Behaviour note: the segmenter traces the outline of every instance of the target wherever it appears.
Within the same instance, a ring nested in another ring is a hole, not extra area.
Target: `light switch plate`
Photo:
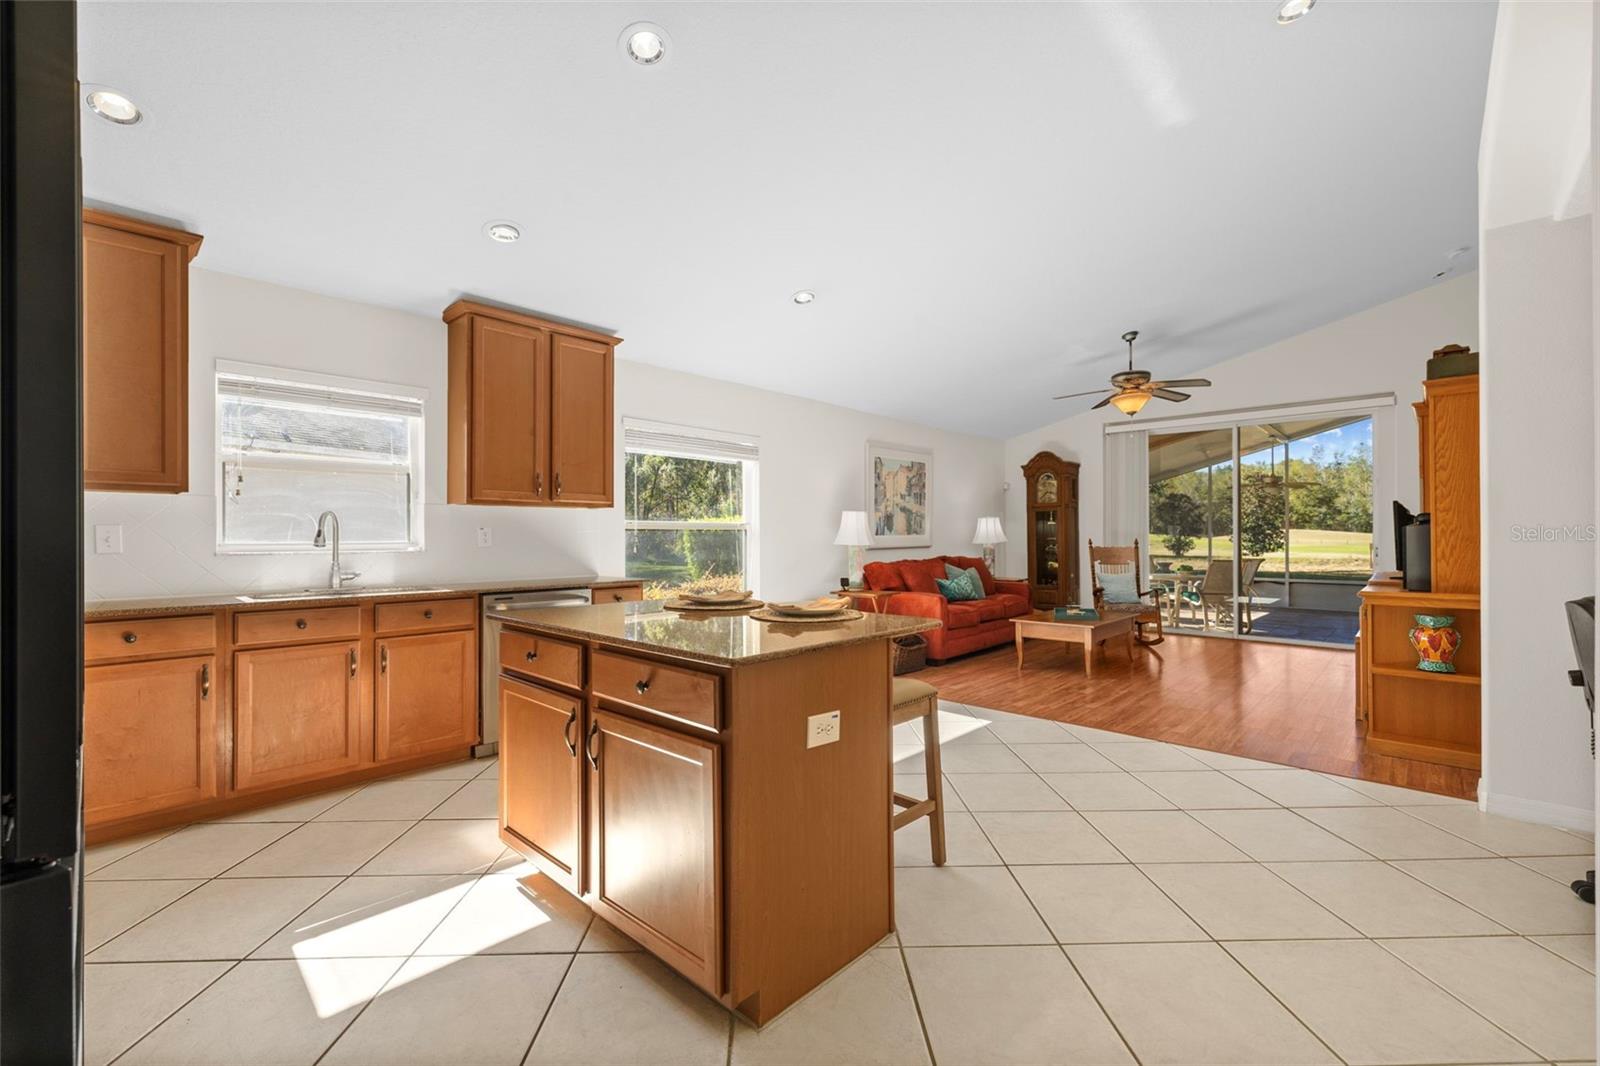
[[[95,550],[97,554],[121,554],[123,550],[123,527],[119,524],[108,524],[94,526],[95,542]]]
[[[478,527],[476,534],[476,541],[477,547],[483,548],[492,546],[492,533],[489,527]]]
[[[811,716],[807,718],[807,749],[837,742],[840,738],[840,710],[835,710]]]

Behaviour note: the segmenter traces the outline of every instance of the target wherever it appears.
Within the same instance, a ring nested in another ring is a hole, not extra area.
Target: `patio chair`
[[[1136,599],[1119,602],[1109,601],[1111,608],[1138,612],[1135,619],[1136,641],[1147,646],[1161,643],[1164,639],[1163,622],[1163,591],[1157,588],[1143,589],[1138,539],[1130,546],[1095,546],[1091,538],[1088,542],[1088,551],[1094,588],[1094,598],[1097,605],[1101,602],[1105,592],[1101,575],[1113,575],[1114,583],[1124,585]],[[1131,576],[1131,581],[1115,581],[1117,577]],[[1147,636],[1147,628],[1154,626],[1154,637]]]
[[[1197,589],[1182,593],[1183,602],[1199,614],[1203,628],[1232,628],[1234,587],[1231,560],[1212,560],[1208,565],[1203,580]],[[1239,597],[1245,606],[1242,631],[1249,632],[1251,623],[1249,605],[1253,590],[1253,583],[1263,560],[1259,558],[1245,558],[1240,561]],[[1217,616],[1213,623],[1212,612]]]

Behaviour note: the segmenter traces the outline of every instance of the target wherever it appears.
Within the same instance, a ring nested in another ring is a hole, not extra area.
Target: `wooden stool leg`
[[[944,807],[942,795],[942,776],[938,716],[938,702],[936,698],[930,700],[928,710],[924,717],[924,746],[928,796],[934,803],[933,809],[929,814],[931,850],[933,864],[941,866],[946,862]]]

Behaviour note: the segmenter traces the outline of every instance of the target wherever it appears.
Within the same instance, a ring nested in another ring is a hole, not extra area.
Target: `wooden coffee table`
[[[1052,612],[1036,611],[1031,616],[1013,618],[1018,671],[1023,667],[1023,648],[1025,639],[1049,640],[1061,643],[1079,644],[1083,649],[1085,672],[1091,678],[1094,674],[1095,649],[1121,634],[1124,638],[1131,663],[1134,650],[1134,623],[1138,612],[1102,613],[1101,619],[1094,621],[1055,621]]]

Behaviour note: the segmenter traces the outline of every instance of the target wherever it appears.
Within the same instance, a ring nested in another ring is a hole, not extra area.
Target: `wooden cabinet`
[[[1078,463],[1065,460],[1048,451],[1037,454],[1022,467],[1026,483],[1028,578],[1034,607],[1044,610],[1079,604],[1078,495]]]
[[[620,339],[502,308],[464,300],[447,307],[449,375],[448,502],[476,504],[610,506],[613,499],[613,352]]]
[[[721,943],[720,750],[718,744],[603,710],[595,710],[584,744],[589,767],[590,894],[594,911],[715,996],[721,992]]]
[[[216,656],[207,654],[168,659],[89,666],[84,675],[83,781],[85,821],[91,824],[147,814],[171,807],[208,801],[220,795],[216,716],[220,693]]]
[[[188,413],[187,298],[188,266],[203,241],[199,235],[87,208],[83,212],[82,249],[83,266],[84,490],[184,493],[188,487]]]
[[[468,630],[381,638],[377,640],[378,676],[375,691],[375,757],[380,762],[470,746],[477,741],[476,693],[478,670],[474,633]]]
[[[1422,508],[1431,514],[1432,592],[1477,594],[1480,586],[1479,381],[1477,374],[1428,380],[1424,382],[1424,401],[1416,406],[1418,421]]]
[[[280,647],[236,652],[234,657],[233,744],[233,786],[240,791],[314,779],[358,767],[362,761],[362,716],[359,643],[352,641]]]
[[[591,586],[591,596],[594,603],[635,602],[643,600],[644,596],[642,583],[630,583],[595,586]]]
[[[580,892],[581,816],[581,766],[578,747],[582,737],[581,706],[579,700],[542,687],[503,677],[499,683],[501,738],[500,744],[501,832],[519,846],[518,850],[532,857],[545,872],[575,894]]]

